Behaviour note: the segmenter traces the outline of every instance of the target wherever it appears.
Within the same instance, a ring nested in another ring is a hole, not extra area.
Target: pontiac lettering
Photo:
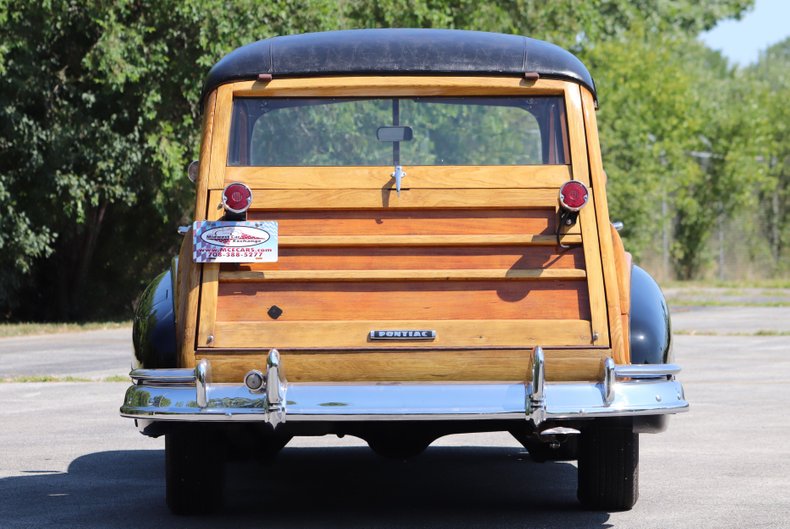
[[[436,338],[436,331],[432,330],[374,330],[369,332],[369,340],[432,340]]]

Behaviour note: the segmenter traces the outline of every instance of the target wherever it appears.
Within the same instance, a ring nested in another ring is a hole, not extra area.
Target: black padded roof
[[[547,42],[520,36],[475,31],[432,29],[362,29],[280,36],[255,42],[236,49],[218,62],[209,72],[203,91],[203,98],[219,85],[234,81],[256,79],[259,74],[271,74],[275,77],[352,74],[357,75],[457,74],[464,75],[522,75],[526,72],[538,72],[542,77],[572,80],[583,84],[596,95],[592,77],[583,63],[568,51]]]

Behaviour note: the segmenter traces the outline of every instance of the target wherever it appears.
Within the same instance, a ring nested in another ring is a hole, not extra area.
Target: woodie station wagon
[[[403,458],[416,455],[443,434],[488,431],[509,431],[536,460],[578,460],[578,498],[587,509],[631,509],[638,496],[638,434],[663,431],[667,416],[688,408],[671,356],[669,316],[661,290],[647,273],[633,264],[610,220],[596,121],[597,94],[590,73],[575,56],[549,43],[518,36],[466,31],[384,29],[343,31],[278,37],[256,42],[233,51],[211,69],[204,87],[201,156],[190,172],[197,187],[194,223],[185,229],[180,254],[143,294],[134,321],[135,369],[120,414],[133,419],[144,435],[166,437],[166,502],[175,513],[191,513],[214,509],[221,503],[223,462],[226,457],[273,456],[293,435],[358,435],[380,455]]]

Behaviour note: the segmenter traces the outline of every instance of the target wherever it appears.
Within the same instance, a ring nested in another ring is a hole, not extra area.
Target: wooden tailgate
[[[216,380],[239,381],[247,370],[262,366],[269,348],[279,349],[289,381],[394,380],[524,380],[532,347],[539,345],[546,349],[549,380],[592,379],[599,377],[601,358],[612,355],[595,207],[583,208],[577,224],[561,233],[562,248],[556,238],[559,185],[572,178],[590,186],[583,122],[569,117],[572,164],[547,166],[406,167],[400,195],[395,190],[390,167],[225,167],[212,156],[211,168],[223,176],[207,186],[207,219],[221,218],[221,188],[228,183],[241,181],[253,188],[254,200],[247,219],[279,222],[279,261],[273,264],[203,264],[195,358],[211,358]],[[369,332],[376,330],[434,330],[437,337],[428,341],[370,341]],[[578,89],[565,94],[568,112],[581,112]],[[217,104],[230,96],[220,88]]]

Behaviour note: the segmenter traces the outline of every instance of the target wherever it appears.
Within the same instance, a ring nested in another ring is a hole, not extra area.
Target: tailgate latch
[[[406,176],[406,172],[403,171],[402,166],[396,164],[394,171],[391,175],[395,180],[397,197],[400,194],[402,178]]]

